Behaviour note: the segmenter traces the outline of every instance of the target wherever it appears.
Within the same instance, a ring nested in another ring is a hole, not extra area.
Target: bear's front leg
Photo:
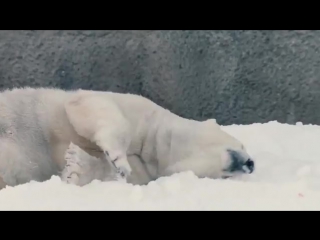
[[[111,166],[118,175],[119,178],[126,178],[130,175],[132,170],[128,161],[126,152],[127,144],[122,144],[126,141],[128,141],[126,135],[120,131],[114,131],[114,128],[111,132],[108,127],[102,128],[94,135],[94,140],[97,145],[103,150],[105,158],[104,158]]]
[[[120,179],[122,177],[126,178],[132,171],[127,159],[127,150],[131,141],[131,125],[123,115],[116,103],[106,95],[99,93],[87,93],[79,92],[70,97],[65,104],[66,113],[69,120],[77,133],[81,136],[95,143],[104,152],[105,158],[119,175]]]

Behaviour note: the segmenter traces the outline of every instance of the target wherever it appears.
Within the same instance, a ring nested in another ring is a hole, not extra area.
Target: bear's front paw
[[[112,167],[115,172],[117,176],[117,179],[127,179],[127,178],[131,173],[132,170],[128,162],[126,157],[116,157],[115,159],[111,159],[111,158],[107,151],[105,151],[105,157]]]
[[[120,180],[125,180],[126,182],[128,175],[129,177],[129,174],[127,170],[127,169],[120,167],[121,168],[117,168],[116,175],[117,180],[122,181]]]

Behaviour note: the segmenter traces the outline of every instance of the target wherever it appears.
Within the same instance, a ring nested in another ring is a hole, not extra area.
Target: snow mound
[[[199,179],[191,172],[176,174],[170,177],[161,178],[144,186],[138,186],[117,182],[103,182],[95,181],[83,187],[79,187],[62,183],[59,177],[53,177],[48,181],[41,183],[33,182],[15,187],[8,187],[0,192],[0,210],[320,210],[320,159],[320,126],[298,124],[294,126],[275,122],[270,122],[265,124],[238,125],[224,126],[223,129],[239,139],[245,144],[249,154],[256,160],[256,170],[253,174],[230,180]]]

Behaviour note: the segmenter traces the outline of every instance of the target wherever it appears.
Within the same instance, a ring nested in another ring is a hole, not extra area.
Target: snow
[[[320,210],[320,126],[298,124],[294,125],[281,124],[277,122],[270,122],[265,124],[240,125],[224,126],[223,129],[239,139],[244,143],[249,153],[255,159],[256,171],[252,174],[229,180],[198,179],[192,172],[176,174],[170,177],[162,178],[145,186],[136,186],[119,182],[103,182],[95,181],[83,187],[68,185],[60,181],[59,177],[53,177],[48,181],[41,183],[33,182],[14,187],[8,187],[0,192],[0,210]]]

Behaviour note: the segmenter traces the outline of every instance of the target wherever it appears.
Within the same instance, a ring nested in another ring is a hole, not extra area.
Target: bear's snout
[[[230,173],[237,172],[247,173],[251,174],[255,169],[255,164],[253,160],[246,154],[241,151],[233,150],[228,149],[231,159],[231,163],[227,171],[232,172]]]
[[[254,161],[253,161],[250,159],[248,159],[244,164],[244,166],[248,169],[250,174],[254,171]]]

